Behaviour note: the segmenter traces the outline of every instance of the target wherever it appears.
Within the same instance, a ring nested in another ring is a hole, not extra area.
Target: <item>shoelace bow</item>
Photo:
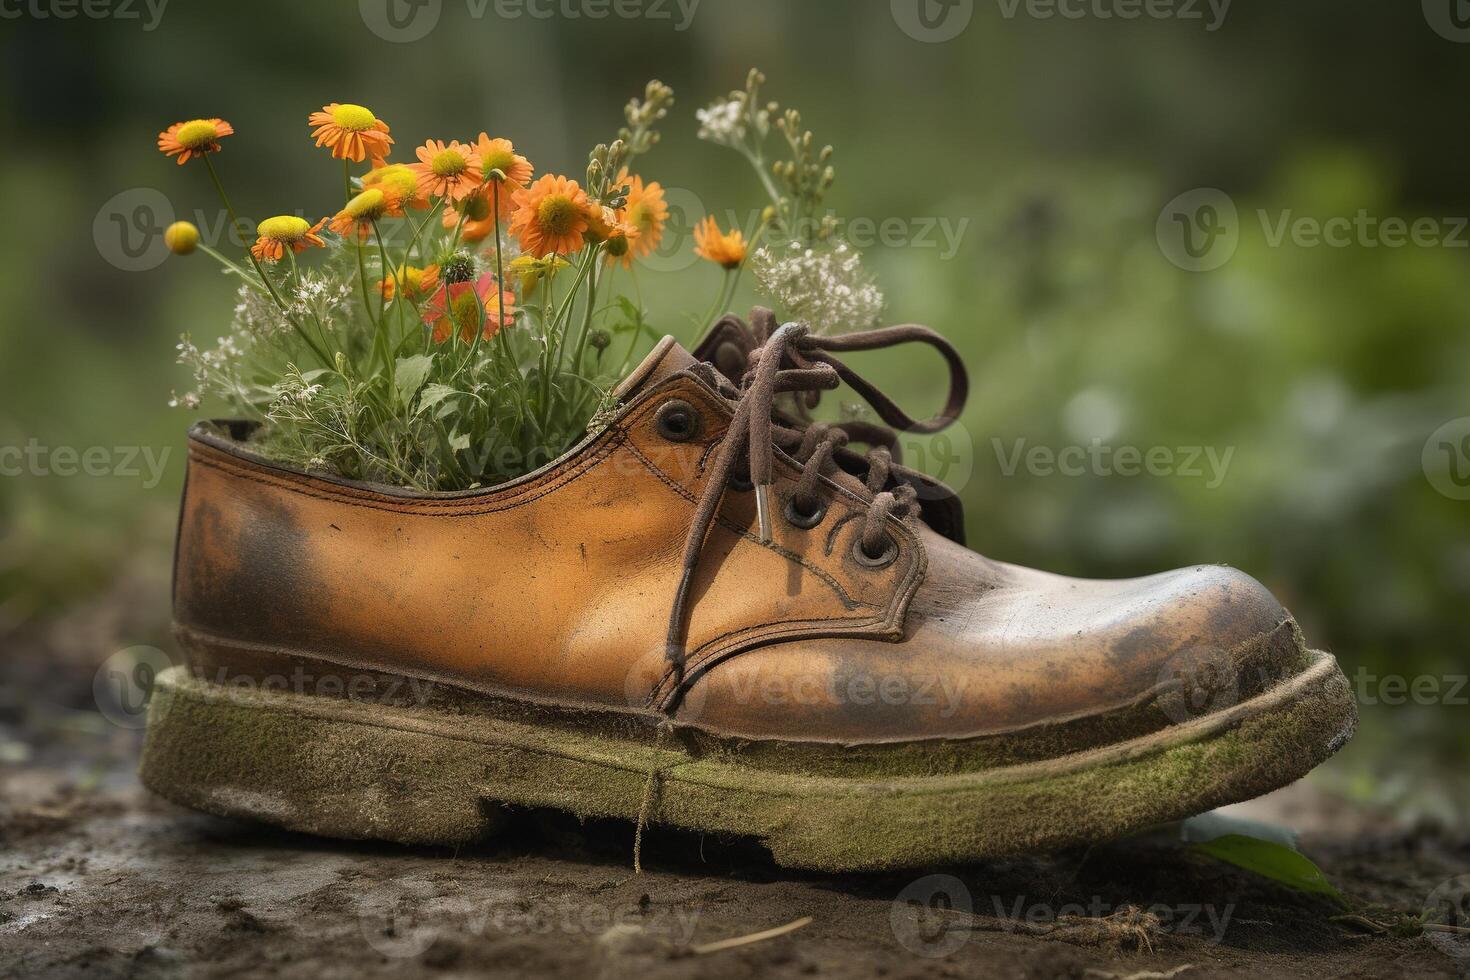
[[[959,418],[968,394],[968,377],[958,352],[944,337],[924,326],[907,324],[836,336],[815,336],[802,324],[788,323],[775,330],[749,354],[747,370],[738,389],[719,377],[721,391],[736,402],[734,414],[698,502],[685,543],[682,573],[670,617],[665,652],[675,675],[675,696],[668,707],[675,710],[684,684],[685,634],[691,588],[705,544],[726,491],[736,477],[742,449],[747,451],[748,477],[756,495],[760,540],[768,544],[772,539],[770,497],[776,447],[794,458],[803,467],[790,501],[799,514],[813,514],[820,505],[817,492],[822,478],[838,468],[833,455],[852,438],[871,443],[880,425],[815,422],[803,429],[787,427],[773,417],[776,396],[790,392],[814,396],[845,384],[860,395],[895,432],[937,433]],[[832,354],[880,349],[912,342],[926,343],[944,356],[950,375],[949,396],[943,409],[931,419],[918,422]],[[918,493],[907,483],[886,490],[894,458],[886,445],[869,449],[866,487],[872,495],[864,519],[861,546],[867,556],[877,559],[885,544],[888,517],[907,518],[915,512]]]

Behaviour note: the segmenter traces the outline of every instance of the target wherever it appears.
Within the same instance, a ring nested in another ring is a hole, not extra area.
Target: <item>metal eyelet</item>
[[[750,492],[754,489],[754,485],[747,472],[740,470],[731,475],[728,481],[728,486],[735,491],[743,493]]]
[[[702,429],[702,420],[698,411],[689,403],[681,399],[673,399],[660,406],[656,414],[655,423],[659,435],[672,442],[687,442],[696,438]]]
[[[885,535],[885,545],[883,551],[877,556],[869,555],[865,549],[861,534],[855,538],[852,550],[852,555],[855,561],[866,568],[879,569],[886,568],[894,562],[898,556],[899,550],[897,543],[891,535]]]
[[[783,512],[786,520],[792,526],[802,530],[810,530],[818,526],[826,516],[828,506],[819,502],[815,509],[809,514],[801,512],[797,506],[794,494],[786,499]]]

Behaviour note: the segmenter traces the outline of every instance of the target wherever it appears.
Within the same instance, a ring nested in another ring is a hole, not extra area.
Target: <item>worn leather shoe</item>
[[[759,838],[782,865],[832,870],[871,869],[956,861],[1105,840],[1269,791],[1301,777],[1347,741],[1356,725],[1353,698],[1333,657],[1307,649],[1295,621],[1257,581],[1228,567],[1201,566],[1116,582],[1071,579],[993,561],[963,547],[955,494],[902,466],[880,434],[811,421],[801,406],[843,382],[868,400],[890,430],[938,431],[964,403],[963,369],[943,338],[916,326],[821,338],[794,324],[764,327],[736,358],[716,367],[665,339],[617,391],[617,405],[577,447],[533,474],[493,488],[431,495],[300,472],[254,455],[243,423],[202,424],[191,431],[174,579],[175,628],[186,661],[159,676],[151,708],[141,776],[159,794],[193,807],[333,836],[454,844],[493,832],[507,804]],[[915,422],[840,361],[841,353],[902,343],[930,344],[950,365],[950,398],[937,418]]]

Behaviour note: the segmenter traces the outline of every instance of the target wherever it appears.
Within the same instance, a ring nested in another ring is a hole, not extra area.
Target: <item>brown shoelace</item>
[[[851,438],[863,438],[842,423],[815,422],[803,429],[789,428],[772,418],[778,394],[813,395],[845,384],[863,397],[886,424],[898,432],[936,433],[956,420],[968,395],[968,378],[958,352],[944,337],[926,327],[910,324],[829,337],[811,334],[803,324],[788,323],[775,330],[749,357],[749,366],[738,388],[723,386],[735,401],[734,415],[698,501],[685,544],[682,575],[669,620],[666,654],[675,674],[675,697],[669,701],[669,711],[676,709],[684,682],[685,636],[690,590],[707,537],[727,489],[736,477],[740,453],[747,450],[748,476],[756,495],[761,543],[772,541],[770,497],[775,451],[778,447],[802,465],[801,474],[788,503],[788,518],[820,520],[818,489],[822,478],[838,468],[833,454]],[[834,353],[868,351],[912,342],[926,343],[941,352],[949,368],[950,388],[945,407],[931,419],[916,422],[879,390],[835,357]],[[867,488],[872,495],[866,511],[860,547],[868,558],[878,563],[891,543],[884,528],[889,517],[908,518],[915,510],[917,492],[906,483],[886,490],[893,460],[891,450],[881,444],[868,452]]]

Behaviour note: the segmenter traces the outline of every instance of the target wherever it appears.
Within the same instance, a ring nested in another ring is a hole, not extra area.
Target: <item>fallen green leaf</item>
[[[1220,861],[1231,864],[1301,892],[1326,896],[1346,907],[1348,903],[1345,898],[1314,863],[1300,853],[1277,843],[1237,834],[1230,834],[1205,842],[1193,844],[1192,848]]]

